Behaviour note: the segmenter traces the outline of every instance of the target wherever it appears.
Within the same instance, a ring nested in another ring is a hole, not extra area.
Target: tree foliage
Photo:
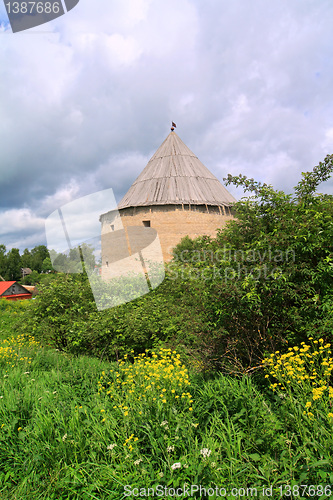
[[[84,275],[72,276],[60,275],[55,282],[47,285],[35,302],[31,310],[34,333],[45,338],[59,348],[77,352],[85,352],[116,359],[118,355],[129,353],[133,349],[137,353],[165,342],[170,347],[182,347],[184,351],[200,360],[202,366],[214,366],[219,369],[242,373],[251,371],[260,365],[264,354],[299,344],[310,336],[333,340],[333,196],[315,193],[320,183],[328,179],[333,169],[333,155],[329,155],[311,172],[304,172],[292,195],[243,176],[228,176],[227,183],[240,186],[252,195],[235,203],[236,218],[218,231],[216,239],[205,236],[192,240],[187,236],[174,250],[172,262],[167,266],[165,279],[160,286],[146,295],[131,302],[100,312],[96,310],[88,281]]]
[[[21,278],[21,261],[19,251],[19,249],[14,248],[10,250],[6,256],[5,263],[5,279],[12,281],[15,281]]]
[[[18,281],[20,280],[26,284],[30,284],[31,279],[27,281],[22,279],[22,275],[21,268],[28,268],[35,272],[34,277],[34,282],[39,281],[35,278],[43,271],[43,263],[46,258],[49,258],[49,253],[45,245],[41,245],[34,247],[31,251],[26,248],[21,255],[19,249],[13,248],[6,253],[6,249],[5,245],[0,245],[0,274],[6,281]]]
[[[221,356],[226,356],[241,367],[257,364],[265,352],[283,348],[287,343],[296,344],[306,339],[307,335],[331,337],[333,330],[332,308],[333,262],[332,244],[333,238],[333,197],[328,195],[316,195],[315,191],[319,184],[329,178],[333,168],[333,154],[311,172],[303,173],[293,195],[287,195],[283,192],[274,190],[272,186],[256,182],[243,176],[236,177],[228,176],[227,183],[242,187],[253,193],[252,197],[236,203],[237,219],[229,224],[227,228],[218,232],[217,240],[211,247],[227,250],[218,266],[220,279],[211,282],[210,307],[214,322],[224,330],[224,334],[216,344],[216,351]]]
[[[185,239],[174,249],[174,260],[183,266],[200,272],[196,279],[203,281],[203,293],[213,329],[211,337],[214,337],[212,355],[221,368],[229,360],[234,369],[238,368],[240,372],[258,365],[264,353],[300,343],[309,335],[324,336],[331,340],[333,329],[333,196],[314,193],[319,185],[330,177],[333,167],[333,155],[329,155],[311,172],[303,173],[301,180],[294,189],[294,193],[289,195],[272,187],[241,175],[227,177],[226,183],[241,187],[252,195],[235,204],[236,219],[228,223],[227,227],[219,230],[216,239],[202,237],[195,240]]]
[[[84,251],[84,266],[93,269],[96,263],[93,248],[84,243],[79,247],[73,248],[66,254],[61,254],[51,251],[51,255],[45,245],[39,245],[30,250],[26,248],[21,255],[19,249],[11,249],[6,254],[6,249],[5,245],[0,245],[0,275],[6,280],[11,280],[20,281],[24,284],[34,284],[39,282],[42,278],[41,273],[48,273],[57,270],[68,273],[73,273],[82,272],[82,267],[81,256]],[[30,268],[34,275],[28,275],[23,278],[21,268]]]

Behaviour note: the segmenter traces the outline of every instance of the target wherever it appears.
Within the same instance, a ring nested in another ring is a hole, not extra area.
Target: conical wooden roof
[[[201,162],[182,141],[173,130],[165,140],[150,160],[145,168],[129,189],[118,205],[118,209],[130,207],[153,205],[180,204],[202,204],[222,206],[228,206],[235,202],[235,199],[219,181]]]

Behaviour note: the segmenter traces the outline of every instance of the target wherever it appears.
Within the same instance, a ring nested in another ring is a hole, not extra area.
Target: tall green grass
[[[300,424],[305,427],[308,437],[315,428],[314,424],[303,412],[302,404],[291,407],[285,393],[271,390],[263,377],[257,380],[246,377],[238,379],[219,375],[189,374],[175,353],[165,351],[150,358],[146,356],[111,364],[95,358],[70,356],[44,347],[28,338],[26,342],[13,338],[13,318],[6,309],[0,313],[3,336],[7,328],[7,339],[2,345],[11,346],[13,355],[10,362],[7,356],[0,358],[0,498],[25,500],[110,499],[135,498],[125,494],[136,488],[156,488],[158,484],[168,488],[183,487],[184,484],[227,489],[224,498],[238,498],[230,493],[232,488],[256,488],[259,498],[263,487],[272,486],[273,499],[281,498],[281,488],[294,487],[301,483],[325,486],[333,481],[332,458],[324,453],[333,443],[326,433],[312,434],[312,441],[304,441],[298,430]],[[192,498],[219,498],[216,494],[208,496],[196,491]],[[14,305],[10,312],[19,314],[19,306]],[[314,498],[330,498],[319,494]]]

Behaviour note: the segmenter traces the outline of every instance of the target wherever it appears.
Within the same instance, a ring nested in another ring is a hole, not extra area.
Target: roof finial
[[[172,125],[171,130],[173,133],[174,129],[175,127],[176,129],[176,125],[172,120]]]

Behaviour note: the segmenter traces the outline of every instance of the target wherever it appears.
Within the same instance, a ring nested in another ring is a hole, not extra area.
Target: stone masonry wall
[[[155,229],[158,234],[162,249],[164,261],[171,261],[172,250],[180,241],[186,235],[193,238],[203,235],[216,236],[216,230],[225,225],[227,221],[233,219],[229,209],[222,207],[191,206],[184,210],[181,205],[166,205],[162,206],[140,207],[120,210],[121,219],[122,225],[126,228],[133,226],[144,226],[144,221],[150,221],[150,227]],[[110,212],[101,216],[102,228],[102,264],[103,268],[108,257],[108,239],[107,234],[120,228],[119,222],[119,217],[115,217],[113,213]]]

